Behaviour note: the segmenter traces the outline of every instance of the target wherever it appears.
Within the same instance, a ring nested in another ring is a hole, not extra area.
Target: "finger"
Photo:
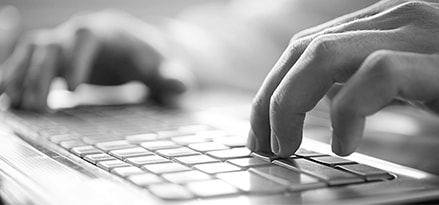
[[[158,73],[156,77],[158,80],[154,83],[149,82],[145,83],[152,89],[151,98],[161,104],[166,105],[174,105],[178,102],[177,98],[191,87],[194,81],[194,77],[187,67],[183,64],[179,62],[172,62],[171,60],[167,60],[160,65]]]
[[[320,33],[327,29],[343,24],[357,20],[367,17],[373,16],[379,13],[388,9],[404,3],[406,1],[396,0],[387,0],[383,1],[380,1],[372,5],[360,10],[347,14],[327,22],[322,24],[302,31],[298,33],[293,36],[290,42],[293,42],[301,38],[307,37],[315,34]]]
[[[390,49],[401,50],[408,49],[409,45],[402,45],[401,40],[397,40],[397,35],[392,31],[357,31],[326,35],[316,39],[310,44],[302,56],[284,78],[273,94],[270,101],[270,117],[272,151],[278,155],[284,157],[291,155],[299,146],[301,142],[303,120],[307,111],[311,110],[335,82],[344,82],[353,74],[360,65],[364,58],[375,50],[384,49]]]
[[[438,102],[439,98],[438,89],[439,91],[439,73],[437,67],[439,64],[439,57],[436,55],[430,55],[391,51],[376,51],[367,58],[359,69],[357,73],[352,76],[341,91],[335,98],[331,108],[331,115],[333,130],[332,148],[335,153],[339,155],[347,155],[352,153],[357,147],[360,144],[364,127],[365,117],[376,112],[396,98],[402,98],[408,100],[426,102]]]
[[[164,105],[170,105],[175,103],[175,98],[179,96],[188,89],[193,79],[189,70],[183,63],[173,60],[169,57],[165,56],[159,49],[150,45],[146,42],[141,42],[139,47],[135,48],[134,47],[133,60],[139,71],[133,72],[131,76],[126,77],[133,80],[138,80],[144,83],[150,90],[150,99]]]
[[[10,58],[2,64],[1,69],[1,91],[6,93],[6,94],[10,99],[11,107],[17,108],[21,103],[22,91],[24,78],[28,69],[35,45],[34,40],[34,34],[28,34],[23,38],[13,52]]]
[[[251,150],[256,151],[265,152],[270,150],[270,142],[269,109],[270,99],[274,91],[286,74],[301,56],[304,51],[313,40],[327,34],[334,34],[359,30],[382,30],[393,29],[404,24],[406,22],[396,22],[397,20],[388,21],[379,16],[369,18],[355,21],[333,27],[333,28],[324,30],[319,33],[314,34],[291,43],[274,66],[264,81],[254,100],[250,119],[251,125],[251,129],[249,133],[247,145]],[[360,43],[363,40],[359,40]],[[358,48],[353,49],[357,50]]]
[[[47,98],[50,90],[50,86],[52,81],[56,74],[57,62],[59,51],[58,45],[52,44],[44,44],[36,47],[34,51],[28,71],[24,80],[23,94],[21,107],[26,110],[43,111],[47,111]]]
[[[59,74],[58,75],[65,78],[69,90],[74,90],[78,85],[87,81],[90,75],[91,70],[99,48],[100,41],[91,30],[87,28],[81,28],[74,32],[73,40],[70,45],[63,45],[69,47],[64,49],[65,51],[63,59],[63,64]],[[71,32],[71,30],[60,30],[60,32]]]

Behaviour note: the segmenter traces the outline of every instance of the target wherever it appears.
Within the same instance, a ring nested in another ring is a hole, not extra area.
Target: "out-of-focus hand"
[[[148,86],[153,99],[163,103],[171,96],[180,95],[186,88],[185,84],[176,76],[172,76],[173,72],[168,70],[172,67],[169,59],[166,55],[166,42],[157,29],[123,12],[112,10],[107,10],[99,12],[84,13],[74,16],[62,24],[52,29],[40,30],[29,32],[21,39],[12,54],[1,66],[0,91],[6,93],[9,98],[13,107],[18,108],[37,110],[45,110],[47,106],[47,97],[52,79],[59,76],[65,78],[69,89],[74,90],[80,83],[86,83],[102,85],[117,85],[132,81],[139,81]]]
[[[421,104],[439,113],[439,33],[439,4],[423,2],[392,0],[394,1],[382,1],[369,7],[299,33],[293,37],[290,44],[266,78],[254,100],[251,117],[251,127],[247,146],[252,150],[262,152],[271,151],[281,157],[286,157],[294,153],[301,144],[303,124],[306,112],[310,111],[332,86],[342,84],[343,86],[333,99],[331,106],[331,118],[333,130],[332,151],[339,155],[348,155],[354,151],[361,141],[366,116],[373,114],[395,99],[401,99]]]

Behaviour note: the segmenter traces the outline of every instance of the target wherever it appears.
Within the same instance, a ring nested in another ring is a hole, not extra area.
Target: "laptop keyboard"
[[[243,194],[277,194],[329,187],[388,180],[394,179],[393,175],[385,171],[366,165],[335,156],[324,154],[301,148],[293,155],[288,158],[278,158],[272,155],[253,153],[245,147],[246,137],[231,135],[223,131],[207,125],[196,123],[184,115],[173,113],[163,113],[157,111],[141,112],[135,110],[124,110],[96,108],[88,109],[83,108],[67,111],[62,114],[55,114],[43,120],[39,117],[31,118],[40,123],[40,133],[49,138],[47,139],[73,154],[98,167],[152,193],[160,199],[169,200],[182,200]],[[70,115],[67,119],[61,115]]]

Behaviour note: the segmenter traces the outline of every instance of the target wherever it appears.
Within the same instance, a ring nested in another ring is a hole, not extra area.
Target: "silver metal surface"
[[[37,204],[223,204],[227,203],[236,204],[314,204],[318,203],[333,204],[370,204],[392,202],[396,203],[439,198],[439,184],[436,176],[420,171],[356,153],[346,159],[380,168],[396,175],[397,179],[328,188],[321,188],[290,192],[276,189],[274,195],[269,191],[258,186],[256,192],[267,193],[264,195],[248,194],[252,193],[252,184],[261,184],[265,180],[258,177],[253,177],[252,172],[238,172],[242,174],[225,174],[221,176],[229,181],[237,177],[246,177],[234,183],[248,192],[242,191],[231,185],[217,180],[209,181],[191,182],[188,188],[194,192],[189,193],[172,184],[158,185],[163,181],[150,174],[138,175],[125,180],[124,172],[139,171],[132,168],[118,169],[117,176],[103,170],[69,152],[49,140],[58,141],[54,137],[43,140],[39,137],[41,133],[36,132],[33,128],[9,113],[3,113],[1,119],[9,127],[0,132],[0,175],[9,183],[4,183],[2,193],[9,193],[20,190],[14,193],[21,193],[22,199]],[[197,113],[197,118],[208,124],[214,124],[228,131],[240,134],[247,131],[248,127],[246,119],[223,117],[230,112],[235,112],[237,108],[242,112],[243,107],[228,109],[211,110]],[[328,144],[309,139],[304,139],[302,147],[311,150],[326,154],[331,154]],[[152,190],[171,199],[186,198],[182,201],[161,200],[142,188],[142,184],[147,185],[154,184]],[[215,195],[220,194],[225,196],[211,198],[190,200],[195,197]],[[180,147],[176,144],[166,144],[167,148]],[[162,172],[164,167],[155,167],[156,171]],[[150,143],[147,147],[165,145]],[[10,132],[9,128],[13,128],[17,133]],[[238,170],[242,168],[229,164]],[[206,168],[206,165],[194,165]],[[174,195],[165,195],[171,191]],[[136,186],[128,181],[141,185]],[[213,173],[219,169],[214,167]],[[167,177],[172,179],[172,175]]]

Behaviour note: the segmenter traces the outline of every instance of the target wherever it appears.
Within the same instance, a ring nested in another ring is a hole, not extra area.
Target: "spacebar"
[[[356,175],[343,171],[319,164],[303,158],[294,158],[292,159],[287,159],[275,160],[273,163],[283,167],[311,175],[319,178],[327,183],[331,186],[339,185],[343,185],[355,183],[364,182],[362,178],[356,176]]]

